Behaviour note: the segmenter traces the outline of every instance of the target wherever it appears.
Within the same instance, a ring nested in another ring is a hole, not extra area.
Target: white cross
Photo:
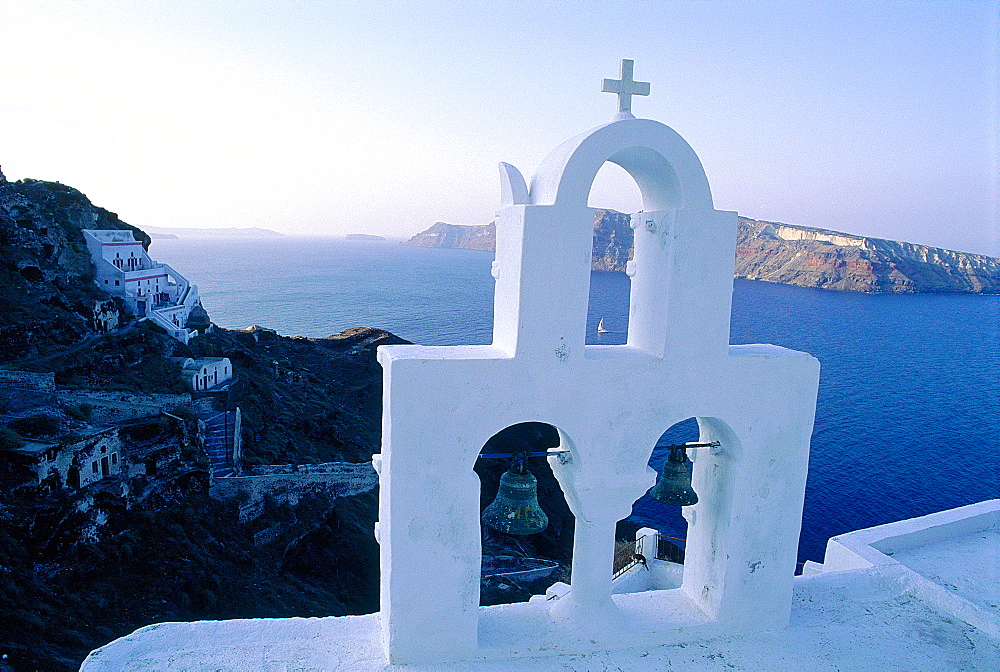
[[[621,79],[617,80],[604,78],[602,92],[616,93],[619,97],[619,115],[631,117],[631,95],[650,95],[650,82],[637,82],[633,80],[633,69],[634,61],[629,59],[622,59],[620,73]]]

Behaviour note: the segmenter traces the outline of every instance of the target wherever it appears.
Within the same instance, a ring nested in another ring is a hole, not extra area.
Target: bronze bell
[[[501,477],[496,499],[482,513],[483,523],[500,532],[515,535],[528,535],[540,533],[546,529],[548,524],[547,516],[538,504],[537,497],[537,480],[533,474],[524,470],[520,464],[506,471]]]
[[[663,465],[661,477],[648,494],[652,499],[665,504],[679,506],[688,506],[698,503],[697,493],[691,488],[691,471],[684,446],[671,446],[669,456]]]

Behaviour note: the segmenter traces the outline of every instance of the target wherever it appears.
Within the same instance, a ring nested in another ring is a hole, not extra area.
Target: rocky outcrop
[[[495,250],[495,223],[484,225],[456,225],[443,222],[438,222],[424,231],[417,234],[401,244],[413,246],[447,248],[458,248],[491,251]]]
[[[1000,293],[1000,259],[921,245],[853,235],[822,229],[740,218],[735,269],[735,277],[816,288],[866,292],[921,293],[944,292]]]
[[[624,272],[626,263],[632,256],[633,238],[633,231],[630,225],[630,215],[607,209],[600,209],[595,211],[594,234],[594,241],[592,255],[592,270]]]
[[[860,236],[817,228],[763,221],[739,217],[734,277],[815,288],[867,292],[924,293],[942,292],[1000,293],[1000,259],[921,245]],[[595,210],[592,269],[607,271],[623,271],[632,254],[633,235],[629,215],[610,210]],[[438,247],[454,247],[487,250],[495,250],[495,225],[457,226],[440,223],[413,237],[405,244]]]
[[[26,179],[14,182],[0,179],[0,288],[0,364],[40,356],[80,342],[87,337],[114,328],[128,320],[123,305],[98,289],[93,283],[93,267],[81,229],[128,229],[148,248],[150,240],[142,231],[121,221],[116,214],[95,206],[79,190],[57,183]]]
[[[595,213],[595,233],[592,264],[593,270],[624,271],[626,262],[630,258],[633,238],[633,233],[630,227],[630,215],[609,209],[597,209]],[[401,244],[426,247],[471,249],[487,251],[495,251],[495,223],[484,225],[458,225],[439,222],[414,236]]]

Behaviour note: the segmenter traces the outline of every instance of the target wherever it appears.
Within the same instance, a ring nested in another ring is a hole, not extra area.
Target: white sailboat
[[[602,333],[609,333],[610,331],[604,325],[604,318],[601,318],[597,327],[597,333],[601,334]]]

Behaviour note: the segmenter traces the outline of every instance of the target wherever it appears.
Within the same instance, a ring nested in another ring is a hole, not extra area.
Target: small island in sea
[[[347,240],[364,241],[384,241],[388,240],[385,237],[377,235],[360,233],[353,233],[345,235]]]

